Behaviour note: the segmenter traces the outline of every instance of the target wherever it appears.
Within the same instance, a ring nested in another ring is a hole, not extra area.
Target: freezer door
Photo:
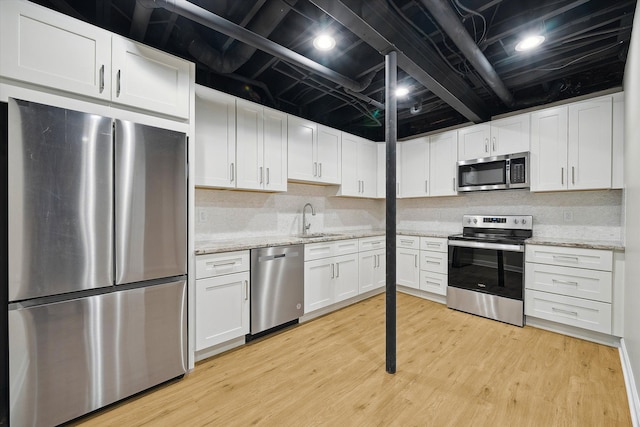
[[[9,98],[8,158],[9,301],[13,301],[113,285],[113,158],[112,121],[108,118]]]
[[[185,373],[187,364],[186,281],[175,282],[116,292],[22,309],[9,310],[10,426],[48,426],[60,424]]]
[[[186,274],[186,257],[187,234],[186,134],[119,120],[115,121],[115,201],[116,235],[115,240],[116,262],[116,284],[121,284]]]

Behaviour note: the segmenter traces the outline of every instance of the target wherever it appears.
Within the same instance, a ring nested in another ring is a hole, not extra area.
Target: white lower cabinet
[[[432,237],[420,237],[420,276],[419,281],[420,290],[443,296],[446,296],[448,277],[448,241],[446,238]]]
[[[358,270],[358,238],[338,241],[313,243],[305,245],[304,287],[305,314],[358,295],[359,291]]]
[[[612,334],[613,312],[613,292],[612,251],[591,249],[558,247],[537,245],[527,245],[526,250],[525,283],[525,315],[602,333]]]
[[[201,255],[196,258],[195,325],[195,333],[196,337],[195,350],[199,351],[245,335],[249,333],[250,319],[250,293],[249,251],[234,252],[206,255]]]
[[[396,262],[397,266],[396,275],[396,280],[397,284],[416,289],[419,289],[419,250],[402,248],[403,247],[397,247],[396,252]]]
[[[375,237],[359,238],[359,295],[385,286],[386,282],[386,250],[385,248],[386,236],[373,236]]]

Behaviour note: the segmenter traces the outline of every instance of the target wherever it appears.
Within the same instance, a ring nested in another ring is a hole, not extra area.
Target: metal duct
[[[464,56],[473,66],[496,94],[507,106],[511,106],[514,101],[513,97],[492,66],[462,24],[455,12],[450,6],[447,0],[421,0],[422,3],[433,17],[461,51]]]
[[[231,37],[241,42],[255,47],[267,53],[319,75],[333,82],[356,92],[360,92],[368,86],[367,82],[360,83],[345,76],[327,67],[301,55],[249,30],[185,0],[149,0],[156,7],[161,7],[200,24]]]
[[[153,0],[137,0],[135,5],[129,34],[130,38],[140,41],[143,40],[147,30],[151,15],[155,7]]]

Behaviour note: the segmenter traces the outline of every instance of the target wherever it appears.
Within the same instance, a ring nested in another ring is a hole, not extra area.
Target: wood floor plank
[[[378,296],[197,364],[195,370],[184,378],[75,422],[71,425],[102,426],[201,426],[210,425],[321,426],[347,425],[386,426],[513,426],[630,426],[631,422],[621,366],[617,349],[530,327],[521,328],[451,310],[440,304],[398,293],[397,374],[385,373],[384,295]]]

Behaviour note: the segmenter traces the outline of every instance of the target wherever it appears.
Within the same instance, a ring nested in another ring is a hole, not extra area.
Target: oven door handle
[[[491,243],[474,241],[448,240],[448,246],[464,247],[482,249],[495,250],[499,250],[515,252],[524,252],[524,245],[509,244]]]

